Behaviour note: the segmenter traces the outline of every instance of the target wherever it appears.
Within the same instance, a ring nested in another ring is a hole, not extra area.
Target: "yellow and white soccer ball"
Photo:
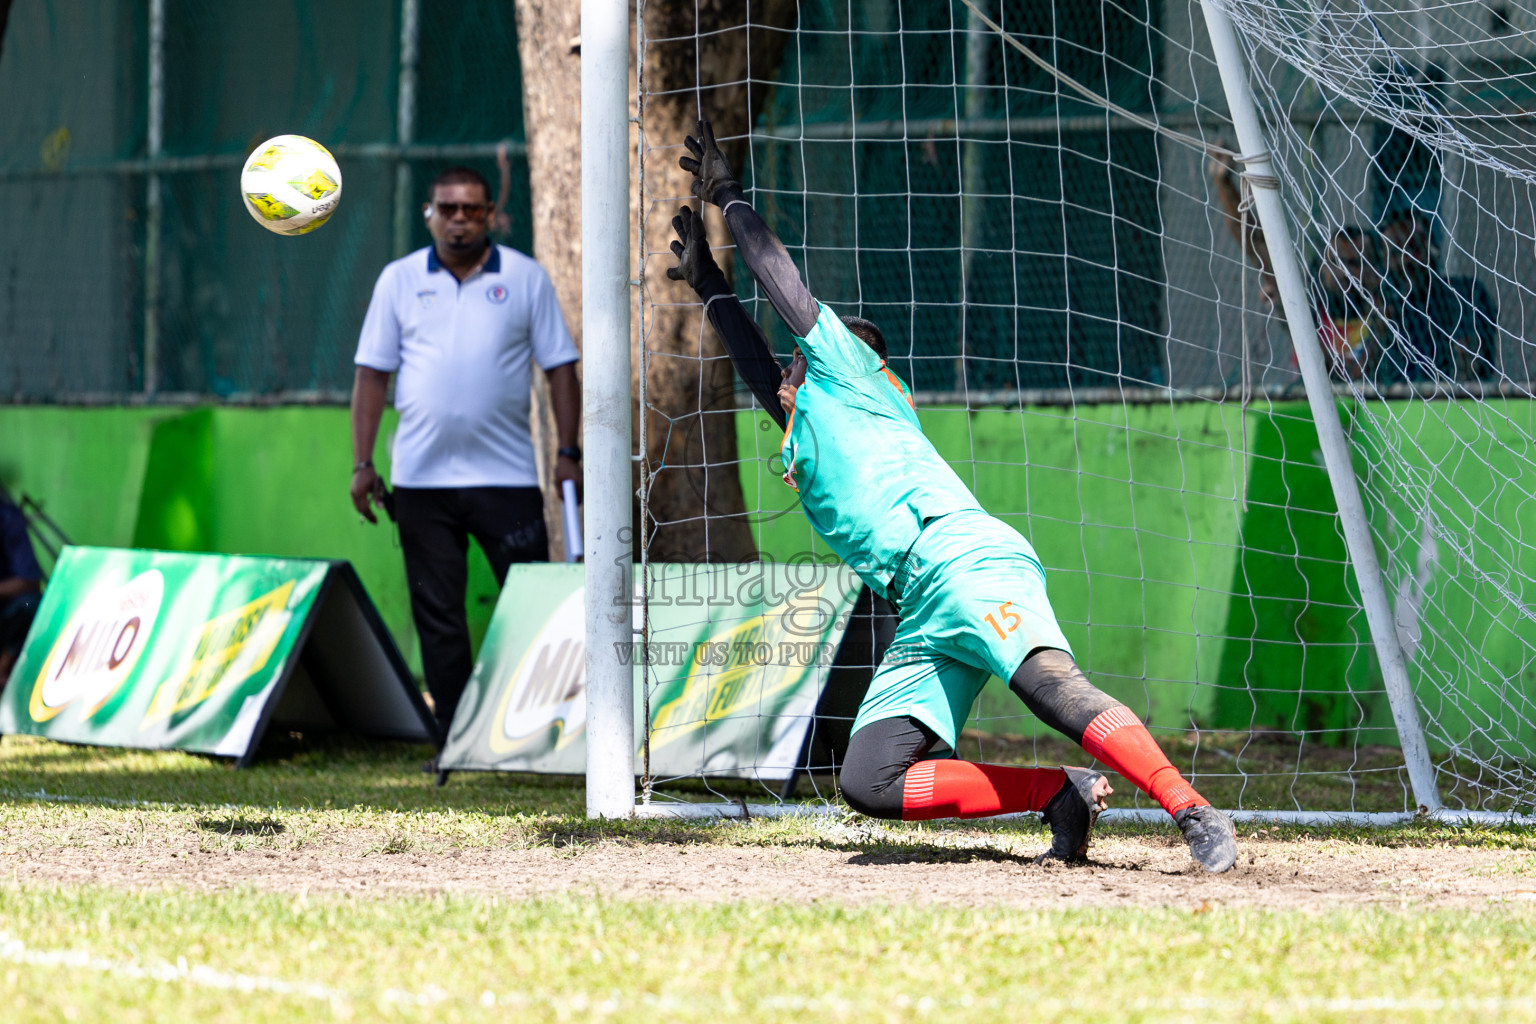
[[[335,159],[325,147],[311,139],[297,135],[281,135],[263,142],[248,157],[241,174],[241,193],[246,207],[256,221],[269,230],[280,234],[297,235],[311,231],[325,223],[335,212],[342,194],[342,177]]]

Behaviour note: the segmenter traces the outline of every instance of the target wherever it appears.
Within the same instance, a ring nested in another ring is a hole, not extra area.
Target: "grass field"
[[[885,825],[853,817],[711,823],[587,822],[578,780],[496,775],[458,775],[442,790],[417,770],[424,748],[288,742],[245,772],[189,755],[98,750],[6,737],[0,757],[0,1002],[7,1020],[725,1020],[1353,1020],[1536,1019],[1536,829],[1457,829],[1425,824],[1381,831],[1241,828],[1242,859],[1231,874],[1212,878],[1194,870],[1171,828],[1120,826],[1103,831],[1087,868],[1033,865],[1046,834],[1033,822]]]

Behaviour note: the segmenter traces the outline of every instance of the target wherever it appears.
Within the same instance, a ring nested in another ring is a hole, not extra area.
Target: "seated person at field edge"
[[[19,655],[38,607],[43,575],[30,541],[25,516],[4,490],[0,487],[0,689],[4,686]]]
[[[1402,343],[1391,352],[1377,377],[1379,382],[1422,381],[1445,377],[1455,380],[1487,379],[1497,375],[1494,364],[1497,354],[1497,310],[1486,288],[1473,277],[1446,277],[1438,267],[1439,257],[1429,218],[1416,209],[1398,209],[1383,222],[1381,229],[1387,255],[1388,271],[1384,289]]]
[[[839,777],[843,795],[853,809],[876,817],[914,820],[1040,810],[1053,835],[1047,856],[1071,861],[1084,857],[1093,825],[1111,790],[1103,774],[1085,769],[983,765],[954,758],[956,739],[989,673],[1004,679],[1039,720],[1062,732],[1151,796],[1175,818],[1196,860],[1211,871],[1225,871],[1237,858],[1234,827],[1181,777],[1134,713],[1093,686],[1075,663],[1047,598],[1045,572],[1028,540],[987,513],[923,434],[907,386],[886,368],[883,332],[869,320],[840,316],[811,296],[783,245],[749,205],[706,121],[681,165],[695,174],[694,195],[721,208],[739,254],[799,343],[790,366],[782,369],[712,258],[701,218],[685,207],[675,220],[677,266],[667,273],[693,286],[743,380],[785,430],[781,448],[785,483],[797,491],[809,524],[876,594],[898,608],[900,625],[859,709]]]

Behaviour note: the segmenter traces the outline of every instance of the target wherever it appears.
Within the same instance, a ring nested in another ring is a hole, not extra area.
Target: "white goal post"
[[[634,811],[634,770],[633,672],[614,652],[631,643],[631,441],[630,274],[629,9],[624,0],[582,0],[581,79],[582,109],[581,143],[583,384],[586,498],[584,507],[587,739],[586,810],[590,817],[627,817]]]
[[[1341,425],[1327,364],[1318,337],[1311,301],[1279,195],[1279,184],[1255,107],[1246,67],[1229,19],[1216,0],[1200,0],[1242,153],[1257,219],[1266,239],[1294,349],[1313,415],[1351,561],[1360,590],[1415,800],[1424,811],[1440,810],[1441,805],[1418,714],[1355,474],[1348,444]]]

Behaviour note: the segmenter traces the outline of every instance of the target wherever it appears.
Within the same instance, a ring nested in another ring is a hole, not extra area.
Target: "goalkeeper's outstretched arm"
[[[699,138],[688,137],[684,142],[693,156],[680,158],[680,166],[696,175],[691,191],[701,199],[719,206],[745,263],[767,295],[776,311],[797,338],[805,338],[811,333],[820,314],[820,306],[807,288],[783,244],[751,207],[727,160],[718,148],[709,121],[701,120],[698,125]]]
[[[782,429],[787,427],[788,418],[777,393],[784,373],[758,326],[744,308],[712,257],[702,218],[685,206],[672,222],[679,239],[672,242],[671,249],[678,259],[678,265],[667,270],[670,279],[687,281],[704,303],[707,317],[721,339],[738,373],[761,405]]]

